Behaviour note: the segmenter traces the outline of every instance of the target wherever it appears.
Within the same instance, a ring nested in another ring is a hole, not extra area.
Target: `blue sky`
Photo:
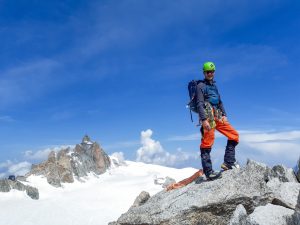
[[[248,158],[262,161],[270,165],[278,163],[293,166],[300,154],[300,114],[299,99],[300,79],[298,74],[300,62],[299,1],[280,0],[244,1],[239,0],[223,1],[172,0],[156,1],[145,0],[81,1],[34,1],[12,0],[0,2],[0,150],[0,172],[4,176],[13,166],[24,167],[43,159],[50,149],[79,143],[84,133],[99,142],[107,153],[121,152],[126,159],[134,160],[139,158],[137,151],[144,151],[147,161],[156,162],[159,157],[164,159],[159,163],[176,167],[189,166],[199,167],[199,129],[190,121],[189,111],[184,107],[188,100],[187,84],[190,79],[202,79],[201,67],[204,61],[213,61],[216,65],[216,79],[230,122],[242,134],[237,156],[242,163]],[[218,136],[213,154],[216,167],[221,164],[226,140]]]

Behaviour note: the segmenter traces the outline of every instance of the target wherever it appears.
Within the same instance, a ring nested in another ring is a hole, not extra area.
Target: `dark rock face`
[[[33,165],[31,171],[25,176],[36,175],[44,175],[47,179],[48,183],[56,187],[61,187],[62,183],[74,183],[74,178],[78,178],[89,175],[88,173],[92,172],[98,175],[102,174],[110,167],[111,163],[109,157],[99,145],[97,142],[92,142],[88,136],[85,136],[81,144],[77,144],[74,150],[70,149],[72,148],[63,149],[56,153],[53,151],[48,155],[48,160],[37,165]]]
[[[300,156],[297,163],[297,165],[295,167],[295,174],[299,182],[300,182]]]
[[[33,199],[39,199],[39,193],[37,188],[29,186],[26,187],[26,192],[28,196],[29,196]]]
[[[77,176],[87,175],[88,172],[93,172],[98,175],[99,175],[105,172],[110,166],[110,160],[108,156],[100,146],[95,142],[96,143],[91,144],[83,143],[76,145],[74,152],[74,156],[75,160],[74,159],[72,165],[74,170],[77,174]]]
[[[69,156],[65,154],[71,150],[69,149],[63,149],[57,154],[53,151],[49,154],[48,159],[48,160],[37,165],[32,165],[31,171],[27,174],[25,175],[28,176],[33,174],[36,175],[42,175],[46,177],[49,184],[50,184],[56,187],[60,187],[61,186],[61,182],[66,182],[70,183],[74,181],[73,178],[72,171],[68,165],[69,164],[70,166],[70,156]]]
[[[2,179],[4,180],[0,180],[0,192],[8,192],[13,188],[11,188],[7,179]]]
[[[0,192],[8,192],[13,189],[20,191],[26,191],[27,195],[33,199],[39,199],[39,193],[37,188],[32,187],[28,185],[25,185],[19,181],[15,180],[16,181],[12,181],[7,179],[2,179],[4,180],[0,180]]]
[[[249,160],[244,168],[226,171],[223,174],[222,178],[214,181],[204,181],[190,184],[180,189],[169,191],[161,191],[142,204],[131,208],[116,221],[111,224],[118,225],[140,225],[145,224],[158,225],[179,225],[183,224],[190,225],[225,225],[230,224],[261,225],[266,224],[270,225],[299,224],[300,222],[296,223],[299,213],[298,214],[300,185],[296,180],[292,171],[281,166],[270,168],[265,165]],[[268,221],[268,223],[261,221]]]
[[[293,169],[284,167],[285,166],[279,165],[277,165],[272,168],[273,169],[268,168],[267,179],[271,179],[276,177],[277,178],[282,182],[297,182],[297,179],[293,171]]]

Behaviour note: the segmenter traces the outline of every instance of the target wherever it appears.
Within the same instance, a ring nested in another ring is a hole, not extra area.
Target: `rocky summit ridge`
[[[300,225],[300,184],[292,170],[280,165],[275,166],[271,168],[263,164],[250,160],[247,163],[243,168],[226,171],[223,172],[222,178],[212,181],[207,181],[201,177],[193,183],[179,189],[168,191],[164,190],[150,197],[148,193],[142,192],[137,198],[132,207],[125,213],[120,216],[118,220],[108,225],[213,225]]]

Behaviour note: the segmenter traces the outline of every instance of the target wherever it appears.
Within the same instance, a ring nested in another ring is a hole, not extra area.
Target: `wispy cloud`
[[[0,178],[6,177],[9,175],[17,175],[15,176],[21,175],[25,175],[30,169],[32,164],[27,161],[19,162],[14,163],[14,162],[8,160],[8,161],[0,163],[0,168],[2,171],[0,175]]]
[[[262,131],[254,133],[256,132],[243,133],[240,135],[241,143],[253,149],[262,154],[266,154],[270,157],[274,156],[275,157],[280,156],[284,159],[293,160],[300,156],[300,131],[294,130],[295,131],[278,132],[274,132],[270,133]]]
[[[290,109],[286,107],[281,109],[280,108],[270,107],[269,107],[265,105],[260,105],[262,106],[256,105],[258,106],[254,107],[261,111],[265,111],[265,114],[269,115],[258,120],[260,120],[272,122],[279,122],[288,125],[289,123],[291,127],[294,123],[296,128],[297,127],[299,122],[300,122],[300,115],[292,111],[289,111]],[[292,119],[287,119],[287,118],[291,118]]]
[[[240,77],[259,76],[264,75],[264,77],[269,76],[273,72],[277,74],[276,77],[268,77],[271,79],[282,79],[285,74],[277,73],[281,69],[286,68],[289,64],[289,59],[287,55],[274,47],[270,45],[261,45],[237,43],[233,45],[226,45],[220,46],[216,45],[212,47],[202,47],[199,49],[195,48],[191,53],[182,53],[175,56],[170,55],[160,59],[160,63],[157,65],[156,59],[148,61],[151,65],[156,63],[156,67],[148,68],[155,71],[154,74],[159,74],[160,76],[156,79],[170,79],[170,77],[175,78],[186,77],[190,79],[202,79],[203,75],[201,71],[201,66],[204,61],[211,60],[217,62],[217,71],[217,81],[229,81]],[[274,109],[272,112],[277,113]]]
[[[278,132],[263,132],[265,131],[257,132],[258,131],[250,132],[242,132],[241,137],[244,142],[249,143],[268,143],[272,142],[291,141],[300,141],[300,131],[296,130],[292,131]]]
[[[54,113],[51,117],[51,119],[57,121],[69,119],[74,116],[74,112],[69,111],[65,110],[60,110],[62,111],[58,111]]]
[[[13,164],[10,160],[7,160],[7,161],[0,163],[0,169],[9,167],[10,166]]]
[[[174,136],[167,138],[167,141],[193,141],[198,140],[198,142],[201,138],[201,136],[200,131],[197,133],[185,135]],[[215,133],[215,137],[217,138],[223,136],[220,133],[216,132]]]
[[[47,59],[42,59],[40,60],[34,61],[18,65],[0,72],[2,73],[2,77],[0,79],[0,107],[1,107],[17,103],[22,103],[37,97],[48,90],[47,89],[53,78],[52,72],[59,67],[59,63],[53,60]]]
[[[122,150],[123,148],[136,147],[141,143],[138,141],[132,140],[134,141],[126,141],[120,142],[116,142],[112,144],[106,145],[104,143],[103,148],[106,150]]]
[[[15,122],[15,118],[14,120],[11,116],[0,116],[0,122]]]
[[[29,172],[33,162],[41,163],[42,161],[47,160],[48,156],[51,151],[55,151],[56,152],[62,149],[65,149],[69,147],[74,149],[74,146],[68,145],[61,145],[63,146],[58,146],[47,148],[42,150],[34,151],[25,151],[23,155],[23,160],[25,160],[26,161],[17,162],[9,160],[0,163],[0,173],[1,171],[0,177],[6,177],[9,175],[24,175],[28,172]]]
[[[200,140],[200,132],[197,133],[188,135],[176,136],[170,137],[166,140],[171,141],[189,141]]]
[[[75,147],[71,145],[61,145],[63,146],[58,146],[47,148],[42,150],[34,151],[29,150],[24,152],[24,158],[28,160],[35,160],[39,161],[46,160],[48,157],[51,151],[53,151],[57,152],[62,149],[71,148]]]
[[[213,35],[220,36],[209,26],[205,26],[206,22],[222,23],[220,27],[226,31],[242,24],[246,21],[251,20],[260,15],[263,10],[272,11],[281,5],[283,1],[260,1],[257,5],[239,1],[232,1],[225,4],[221,0],[209,1],[173,1],[164,1],[160,2],[144,1],[139,2],[130,0],[128,1],[120,1],[116,4],[112,2],[100,3],[92,1],[86,9],[88,13],[79,11],[73,16],[68,17],[62,24],[51,25],[45,34],[52,34],[51,39],[43,37],[47,45],[52,46],[52,42],[61,42],[63,34],[72,37],[72,42],[60,51],[56,52],[51,59],[28,60],[29,62],[20,64],[0,72],[4,74],[4,78],[0,79],[0,99],[3,105],[27,101],[32,98],[46,91],[51,83],[57,78],[57,82],[66,77],[79,80],[84,78],[93,79],[102,77],[108,74],[118,73],[130,64],[127,60],[123,65],[118,58],[105,57],[105,54],[120,49],[137,48],[141,45],[147,44],[154,36],[166,34],[167,30],[179,26],[183,27],[193,21],[197,21],[197,26],[206,28],[200,31],[199,36],[211,39]],[[245,64],[253,60],[268,66],[271,62],[285,62],[284,57],[271,47],[265,46],[247,46],[229,47],[220,51],[219,45],[215,50],[202,48],[188,59],[194,59],[192,63],[187,59],[182,66],[185,56],[173,60],[171,55],[158,70],[163,74],[178,74],[195,73],[195,60],[199,60],[199,56],[240,59],[240,55],[245,55],[240,66],[234,66],[236,73],[242,74],[246,71],[252,72],[251,68],[243,69]],[[18,35],[21,42],[30,43],[36,40],[36,27],[42,28],[40,23],[31,26],[23,22],[19,28],[5,28],[12,33],[31,34],[24,39],[24,35]],[[86,75],[86,70],[75,78],[65,73],[53,73],[60,66],[68,67],[68,71],[75,69],[81,70],[81,66],[88,62],[90,63],[96,58],[97,66]],[[229,61],[228,68],[232,77],[232,66]],[[123,60],[131,57],[127,53]],[[210,11],[200,10],[209,7]],[[132,63],[137,66],[136,59]],[[228,71],[225,66],[223,71]],[[184,29],[180,29],[184,35]],[[238,8],[240,10],[232,10]]]
[[[12,165],[8,168],[8,173],[16,175],[23,175],[27,173],[30,169],[32,164],[26,161],[25,161],[23,162],[22,162]]]
[[[262,45],[242,44],[234,46],[227,46],[213,53],[215,58],[219,61],[224,62],[220,69],[224,75],[223,74],[222,79],[226,80],[231,79],[236,77],[247,76],[254,76],[257,74],[262,74],[265,76],[267,76],[273,72],[285,67],[289,64],[289,61],[287,55],[279,51],[272,46]]]
[[[178,33],[185,37],[185,24],[190,24],[196,21],[198,27],[202,27],[198,35],[204,39],[218,38],[220,32],[225,32],[263,15],[267,12],[279,8],[283,1],[279,0],[275,1],[261,1],[257,4],[248,4],[247,2],[235,1],[231,1],[225,4],[221,0],[207,1],[200,1],[194,0],[187,2],[182,0],[176,1],[163,1],[159,2],[147,1],[139,1],[128,0],[126,1],[119,1],[117,5],[113,2],[101,3],[93,3],[89,9],[89,13],[76,17],[72,17],[69,23],[69,27],[75,27],[82,35],[74,37],[75,41],[69,56],[72,58],[80,58],[79,61],[86,60],[97,55],[101,55],[108,50],[115,49],[130,48],[142,45],[158,35],[162,34],[169,29],[176,27],[182,27]],[[204,52],[202,48],[199,55],[206,55],[210,56],[211,51]],[[210,22],[215,26],[206,26]],[[209,7],[210,11],[201,10]],[[218,31],[213,27],[219,27]],[[90,26],[83,26],[87,23]],[[200,58],[198,53],[196,58]],[[221,17],[222,20],[216,19]],[[238,50],[245,50],[241,48]]]

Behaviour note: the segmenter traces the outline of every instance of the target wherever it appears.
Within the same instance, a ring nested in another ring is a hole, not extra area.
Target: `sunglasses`
[[[213,73],[216,71],[212,70],[210,71],[206,71],[206,74]]]

